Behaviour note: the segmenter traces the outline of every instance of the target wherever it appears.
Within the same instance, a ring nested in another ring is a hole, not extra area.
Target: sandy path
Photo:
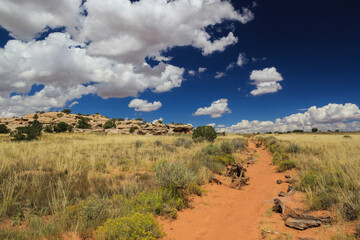
[[[254,143],[249,140],[249,149],[256,149],[258,155],[256,159],[256,164],[248,168],[247,176],[250,176],[250,185],[244,187],[243,190],[236,190],[224,185],[206,185],[207,195],[202,197],[196,197],[191,204],[195,207],[178,213],[178,217],[176,221],[161,220],[160,222],[164,224],[164,229],[167,235],[164,239],[179,240],[198,240],[202,239],[206,240],[235,239],[244,240],[261,239],[261,231],[259,228],[259,224],[263,215],[269,207],[269,203],[272,203],[273,199],[279,191],[283,190],[281,186],[275,183],[282,175],[275,172],[275,168],[272,164],[272,157],[268,151],[256,148]]]

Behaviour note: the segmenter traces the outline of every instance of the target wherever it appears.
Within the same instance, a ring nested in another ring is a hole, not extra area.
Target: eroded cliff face
[[[37,113],[37,120],[45,126],[48,125],[55,125],[60,122],[64,122],[74,127],[74,132],[102,132],[126,134],[130,134],[130,130],[132,127],[135,131],[131,134],[142,135],[163,135],[177,133],[192,134],[193,129],[193,125],[160,124],[162,123],[146,123],[138,120],[116,121],[115,120],[116,128],[106,129],[102,127],[105,122],[110,119],[98,114],[85,116],[76,114],[67,114],[60,112],[48,112],[46,113]],[[5,124],[9,129],[14,130],[18,127],[25,126],[33,123],[35,114],[28,114],[22,117],[0,118],[0,124]],[[91,120],[88,123],[92,125],[91,129],[82,129],[76,128],[77,123],[81,117],[85,117]]]

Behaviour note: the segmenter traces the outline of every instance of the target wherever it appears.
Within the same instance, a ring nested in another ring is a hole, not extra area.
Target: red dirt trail
[[[272,164],[272,156],[268,151],[256,147],[252,141],[249,141],[249,149],[256,149],[257,153],[255,164],[249,167],[246,175],[250,177],[250,185],[246,186],[241,190],[236,190],[224,185],[209,184],[205,186],[207,192],[206,196],[194,198],[191,205],[195,207],[178,213],[178,217],[175,221],[163,220],[159,220],[163,225],[167,236],[163,239],[172,240],[217,240],[221,239],[244,240],[261,239],[261,230],[259,224],[264,214],[268,209],[279,191],[283,190],[284,186],[275,184],[277,179],[282,178],[283,174],[276,173],[275,168]]]

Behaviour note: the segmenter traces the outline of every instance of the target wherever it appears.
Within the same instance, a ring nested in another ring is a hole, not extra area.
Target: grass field
[[[360,211],[360,134],[281,134],[275,136],[275,141],[272,137],[268,138],[268,145],[273,144],[272,150],[275,157],[280,156],[279,152],[283,152],[286,161],[289,161],[295,165],[298,170],[300,181],[298,184],[298,188],[306,192],[309,205],[313,210],[330,209],[336,212],[339,221],[352,221],[358,219]]]
[[[119,229],[130,229],[129,224],[142,236],[159,238],[163,234],[154,219],[152,215],[163,215],[174,219],[178,210],[188,206],[187,197],[191,194],[202,195],[201,185],[207,182],[214,172],[218,172],[224,169],[226,164],[237,161],[246,144],[244,140],[235,135],[216,139],[212,146],[208,142],[194,143],[190,136],[150,136],[112,135],[89,133],[69,134],[44,134],[38,141],[24,142],[12,142],[7,135],[0,136],[0,215],[1,221],[0,239],[61,239],[68,231],[82,238],[111,239],[132,239],[132,235],[126,230],[119,233]]]

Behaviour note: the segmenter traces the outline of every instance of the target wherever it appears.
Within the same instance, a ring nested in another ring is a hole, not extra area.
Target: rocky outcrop
[[[161,124],[163,123],[148,123],[138,120],[115,121],[116,128],[107,129],[103,129],[103,124],[110,119],[98,114],[90,115],[67,114],[60,112],[49,112],[45,113],[37,113],[37,120],[44,125],[54,125],[60,122],[64,122],[74,127],[74,132],[101,132],[115,134],[124,134],[147,135],[165,135],[177,133],[192,134],[193,126],[191,125]],[[22,117],[0,118],[0,124],[5,124],[10,130],[14,130],[18,127],[22,126],[26,126],[33,123],[35,114],[28,114]],[[89,124],[91,125],[91,129],[82,129],[76,128],[78,122],[81,117],[85,117],[90,119]],[[130,134],[130,129],[134,131]]]

